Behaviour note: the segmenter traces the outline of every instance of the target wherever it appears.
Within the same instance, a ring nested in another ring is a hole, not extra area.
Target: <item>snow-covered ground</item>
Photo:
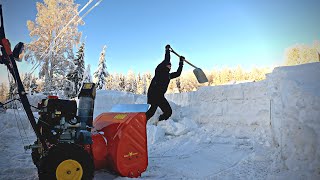
[[[297,66],[276,68],[264,81],[212,87],[203,87],[194,92],[167,95],[173,110],[173,115],[169,120],[160,122],[155,127],[154,122],[160,111],[147,124],[149,163],[148,168],[139,179],[320,179],[320,63],[313,63]],[[6,114],[0,114],[0,179],[37,179],[37,171],[31,160],[30,151],[25,152],[23,146],[33,141],[35,137],[23,111],[16,112],[9,109]],[[147,102],[145,96],[113,91],[98,91],[96,100],[94,116],[110,110],[113,105],[121,103],[126,104],[134,103],[138,104]],[[130,179],[113,175],[103,171],[97,171],[94,179]],[[17,126],[26,128],[19,131]]]

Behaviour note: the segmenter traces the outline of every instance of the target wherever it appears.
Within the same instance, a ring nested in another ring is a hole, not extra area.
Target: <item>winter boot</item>
[[[160,115],[158,119],[160,121],[168,119],[162,114],[163,115]]]

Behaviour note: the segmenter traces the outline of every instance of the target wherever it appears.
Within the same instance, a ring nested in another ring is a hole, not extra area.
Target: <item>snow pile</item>
[[[303,65],[277,68],[272,72],[274,73],[268,75],[269,85],[269,92],[271,99],[271,118],[271,124],[275,142],[278,151],[276,164],[274,168],[279,171],[286,170],[288,179],[313,179],[316,177],[320,180],[320,63],[312,63]]]

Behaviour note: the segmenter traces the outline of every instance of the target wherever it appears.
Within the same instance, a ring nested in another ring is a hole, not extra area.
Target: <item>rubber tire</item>
[[[56,179],[56,170],[59,164],[65,160],[71,159],[77,161],[82,166],[83,172],[82,180],[92,180],[94,175],[94,164],[92,159],[88,152],[86,151],[81,147],[79,145],[73,144],[62,143],[54,146],[55,147],[51,147],[46,156],[40,159],[40,162],[38,170],[39,180],[51,180]]]

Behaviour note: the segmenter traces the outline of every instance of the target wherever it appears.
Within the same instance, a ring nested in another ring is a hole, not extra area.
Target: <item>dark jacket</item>
[[[165,55],[165,59],[159,64],[155,70],[155,75],[152,80],[148,90],[148,97],[149,99],[154,97],[155,96],[163,96],[167,90],[170,80],[180,76],[182,71],[183,65],[183,63],[179,63],[179,66],[176,72],[170,73],[169,72],[170,70],[166,67],[169,63],[170,65],[170,51],[168,50]]]

